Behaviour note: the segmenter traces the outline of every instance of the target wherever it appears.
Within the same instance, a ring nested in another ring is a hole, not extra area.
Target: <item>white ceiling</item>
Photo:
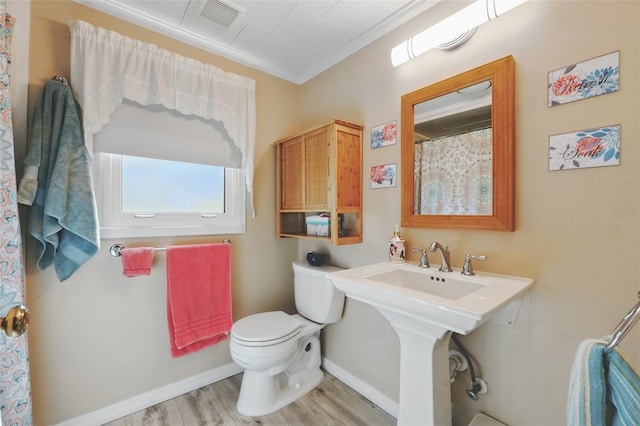
[[[216,0],[73,0],[85,5],[235,61],[298,84],[302,84],[442,0]],[[229,18],[224,26],[201,16],[203,9],[212,11],[213,19]]]

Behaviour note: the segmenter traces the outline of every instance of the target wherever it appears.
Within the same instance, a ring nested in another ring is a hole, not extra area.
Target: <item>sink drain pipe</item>
[[[472,361],[463,345],[459,341],[456,334],[453,332],[451,338],[467,362],[470,374],[472,388],[465,390],[468,396],[475,401],[479,401],[479,393],[486,393],[487,389],[486,383],[481,379],[476,376]]]

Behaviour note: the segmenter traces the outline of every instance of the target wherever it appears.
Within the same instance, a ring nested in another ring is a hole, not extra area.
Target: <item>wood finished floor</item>
[[[124,417],[109,423],[105,426],[201,426],[218,425],[313,426],[350,426],[354,425],[373,426],[396,425],[396,419],[328,373],[325,373],[325,377],[320,385],[300,399],[275,413],[258,417],[249,417],[239,414],[236,408],[236,403],[242,379],[242,373]]]

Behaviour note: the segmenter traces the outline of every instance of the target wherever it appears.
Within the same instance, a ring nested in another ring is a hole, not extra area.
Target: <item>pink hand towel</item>
[[[232,326],[231,300],[230,253],[231,245],[226,243],[213,244],[173,246],[167,248],[167,315],[172,357],[182,356],[212,345],[225,339]]]
[[[154,248],[150,247],[139,247],[137,248],[125,248],[121,250],[121,255],[123,267],[123,274],[128,277],[132,277],[146,275],[150,275],[154,254]]]

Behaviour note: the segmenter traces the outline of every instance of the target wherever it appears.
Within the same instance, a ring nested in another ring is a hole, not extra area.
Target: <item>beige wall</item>
[[[366,136],[372,126],[400,118],[400,95],[508,54],[516,58],[517,202],[515,233],[475,231],[403,229],[410,247],[423,247],[435,240],[451,245],[453,266],[460,267],[465,253],[486,254],[490,259],[476,268],[536,278],[536,287],[525,297],[515,328],[489,323],[462,340],[478,361],[479,375],[489,382],[489,392],[476,403],[465,397],[466,380],[457,380],[452,393],[456,424],[467,424],[474,412],[482,410],[512,425],[563,425],[569,370],[579,340],[608,333],[635,300],[639,279],[637,268],[640,207],[638,185],[640,87],[639,6],[638,2],[532,1],[480,29],[464,47],[450,52],[434,51],[396,69],[390,66],[389,51],[393,46],[458,7],[456,2],[441,4],[304,85],[299,87],[101,14],[68,1],[37,1],[32,1],[29,84],[31,110],[45,80],[55,74],[69,75],[69,19],[82,19],[257,80],[256,220],[248,219],[246,235],[234,236],[233,290],[235,319],[265,309],[293,310],[290,261],[317,247],[329,251],[334,264],[349,267],[386,260],[386,245],[395,223],[400,223],[400,188],[364,190],[364,243],[351,246],[332,247],[307,241],[277,240],[274,235],[274,157],[270,142],[304,128],[336,117],[364,124]],[[27,238],[27,300],[33,315],[30,342],[35,423],[44,425],[66,420],[231,362],[226,342],[174,361],[169,355],[164,312],[164,257],[158,255],[150,278],[124,279],[120,272],[119,260],[108,255],[108,247],[116,241],[103,240],[101,251],[71,279],[61,285],[52,270],[36,271]],[[399,358],[398,339],[381,315],[364,304],[348,301],[342,322],[326,328],[323,351],[330,360],[393,399],[397,399]],[[620,166],[550,173],[547,169],[548,135],[616,123],[622,124],[622,157]],[[552,108],[546,106],[547,71],[620,49],[621,92]],[[400,161],[400,144],[372,151],[365,140],[364,177],[372,165]],[[165,245],[212,240],[208,238],[125,240],[126,245]],[[640,365],[640,333],[634,332],[623,342],[629,356]],[[633,212],[623,217],[606,216],[611,209]],[[24,150],[25,140],[16,140],[18,153]]]
[[[402,229],[410,247],[426,248],[433,240],[449,244],[454,266],[461,267],[465,253],[488,255],[488,261],[476,265],[477,269],[536,278],[535,288],[525,297],[515,328],[489,323],[462,339],[477,361],[480,375],[489,383],[489,392],[476,403],[466,396],[467,372],[453,386],[454,423],[466,426],[474,413],[481,410],[511,425],[565,425],[565,406],[570,368],[577,345],[584,338],[606,335],[637,300],[640,220],[638,158],[640,85],[639,3],[635,1],[533,1],[480,28],[468,43],[455,51],[431,51],[412,62],[393,69],[388,58],[391,47],[428,26],[460,5],[455,2],[439,5],[302,86],[302,125],[335,116],[362,123],[368,136],[371,127],[392,120],[400,120],[400,95],[498,58],[512,54],[516,62],[516,231],[512,233],[452,230]],[[398,398],[399,341],[381,315],[370,307],[348,300],[343,321],[324,329],[325,357],[394,400]],[[386,260],[386,248],[395,223],[400,223],[400,188],[371,190],[365,181],[364,200],[364,242],[360,245],[330,248],[306,241],[300,243],[300,254],[318,248],[329,249],[333,264],[352,267]],[[548,172],[548,135],[612,124],[622,124],[622,150],[620,166],[558,172]],[[616,50],[620,50],[621,92],[551,108],[546,107],[547,72]],[[371,166],[400,161],[400,144],[371,151],[364,142],[364,178]],[[640,330],[634,330],[622,344],[636,365],[640,366]],[[607,211],[628,211],[625,217],[607,217]]]
[[[157,253],[151,277],[128,278],[122,277],[120,260],[109,255],[109,247],[116,242],[131,246],[150,245],[158,247],[195,242],[221,241],[224,235],[196,238],[102,240],[100,252],[66,282],[59,284],[52,269],[37,272],[33,259],[33,238],[27,237],[27,276],[28,304],[34,317],[29,331],[35,424],[44,425],[67,420],[232,362],[226,342],[178,359],[171,359],[166,324],[164,254]],[[32,1],[29,84],[30,111],[40,93],[44,82],[56,73],[69,77],[70,37],[67,22],[72,19],[80,19],[165,48],[171,51],[256,79],[257,123],[257,140],[255,156],[255,185],[256,219],[247,218],[247,234],[230,236],[233,243],[233,310],[235,319],[260,311],[278,309],[294,312],[292,286],[291,261],[297,257],[297,241],[275,238],[275,160],[271,142],[298,130],[299,87],[105,15],[70,1],[49,1]],[[16,140],[19,149],[24,149],[25,140]]]

